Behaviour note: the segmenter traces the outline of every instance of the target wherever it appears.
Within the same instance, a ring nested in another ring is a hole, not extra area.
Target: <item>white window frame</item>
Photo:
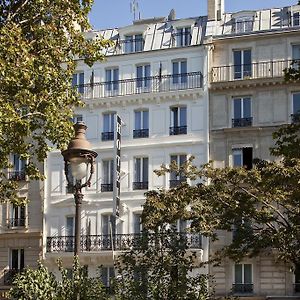
[[[119,91],[119,78],[120,76],[118,67],[111,67],[105,69],[105,91],[106,95],[117,95]],[[113,78],[115,77],[115,72],[117,72],[117,79]],[[111,78],[107,78],[108,71],[110,73],[109,77]]]
[[[110,159],[103,159],[102,162],[102,170],[103,184],[113,184],[114,166],[114,161],[111,157]],[[108,163],[108,175],[104,174],[104,163]]]
[[[175,127],[187,126],[187,106],[183,105],[178,105],[180,106],[171,106],[170,109],[170,127]],[[181,110],[182,110],[185,109],[185,113],[186,113],[185,117],[186,121],[186,124],[181,124],[181,120],[180,118],[181,114]],[[177,118],[178,119],[176,121],[175,119],[174,113],[173,109],[178,109]],[[178,126],[175,126],[176,123],[174,122],[177,121]]]
[[[185,156],[185,159],[184,164],[188,159],[188,155],[185,153],[177,153],[173,154],[170,154],[170,164],[175,160],[172,160],[172,157],[176,156],[176,163],[179,169],[183,164],[180,164],[180,158],[181,156]],[[184,178],[186,178],[180,175],[181,174],[177,175],[176,174],[176,179],[171,179],[171,173],[173,172],[170,172],[170,180],[180,180]]]
[[[232,50],[233,64],[233,79],[236,80],[242,80],[246,77],[250,77],[250,79],[253,75],[252,65],[253,63],[253,53],[252,48],[243,48],[241,49],[234,49]],[[244,66],[245,66],[244,61],[244,52],[250,50],[251,56],[251,61],[250,66],[251,64],[251,76],[245,76],[244,73],[245,73]],[[237,64],[235,64],[234,57],[234,53],[240,51],[241,53],[241,62],[240,67],[241,65],[241,77],[239,78],[235,78],[235,69],[234,69]]]
[[[180,27],[176,28],[176,46],[179,47],[184,47],[189,46],[191,45],[192,35],[192,30],[191,26],[182,26],[184,27]],[[188,39],[186,38],[187,34],[189,36]]]
[[[253,26],[254,20],[253,16],[241,16],[234,19],[235,34],[236,33],[243,33],[250,32],[253,30]],[[248,28],[249,24],[251,24],[251,28]]]
[[[233,264],[233,283],[236,284],[253,284],[254,274],[253,263],[249,262],[239,262],[241,263],[237,263]],[[244,266],[247,265],[251,265],[251,282],[247,283],[245,282],[244,273]],[[236,280],[235,265],[242,265],[242,283],[237,283]]]
[[[149,109],[142,109],[138,110],[135,110],[134,113],[134,126],[135,130],[138,130],[149,129]],[[140,128],[136,128],[136,114],[139,113],[141,114],[141,124]],[[148,115],[148,122],[147,127],[144,128],[144,121],[145,117],[144,114],[147,113]]]
[[[25,266],[25,249],[23,248],[11,248],[9,254],[10,252],[9,262],[9,266],[10,270],[13,270],[13,260],[12,262],[13,258],[12,252],[16,250],[18,251],[18,263],[17,261],[18,266],[17,270],[21,270],[22,268],[21,269],[21,264],[22,252],[23,254],[23,260],[24,264],[23,269]]]
[[[136,82],[136,86],[138,91],[149,91],[151,87],[151,64],[149,63],[145,63],[147,64],[140,64],[136,65],[136,77],[137,81]],[[138,68],[142,68],[142,76],[138,77]],[[149,68],[149,75],[147,76],[146,72],[146,68]]]
[[[103,282],[103,275],[100,277],[102,277],[101,279],[103,283],[104,286],[106,287],[110,287],[110,285],[111,279],[115,277],[115,273],[114,266],[102,266],[101,268],[101,272],[105,272],[106,274],[105,273],[105,278],[107,281],[108,282]]]
[[[131,53],[140,52],[144,50],[144,41],[143,34],[141,33],[135,33],[137,34],[133,34],[125,35],[124,52],[125,53]]]
[[[134,157],[134,182],[148,182],[149,180],[149,157],[145,156],[140,156],[138,157]],[[144,160],[146,160],[147,158],[147,178],[144,178],[143,173],[144,175]],[[140,174],[138,174],[137,173],[137,167],[136,169],[137,164],[137,160],[140,160]],[[137,175],[141,178],[141,181],[137,181]],[[148,180],[145,180],[146,179]]]
[[[80,71],[82,72],[79,71],[79,72],[74,73],[72,79],[72,87],[77,86],[77,89],[80,94],[83,94],[84,92],[85,76],[84,72]],[[82,78],[83,80],[83,82],[79,82],[81,81]]]
[[[10,204],[9,209],[9,223],[9,227],[27,227],[27,205],[21,206],[17,206],[13,204]],[[23,208],[24,212],[23,210],[24,216],[24,225],[19,225],[21,224],[13,225],[15,224],[14,220],[21,220],[22,210]],[[15,213],[17,210],[17,218],[15,218]]]
[[[103,118],[103,131],[101,132],[114,132],[115,128],[116,112],[106,112],[102,114]],[[107,115],[109,120],[108,123],[108,131],[104,131],[104,130],[106,126],[105,125],[105,116]],[[113,125],[113,129],[112,127]]]
[[[185,59],[180,59],[172,60],[172,74],[173,78],[172,83],[174,86],[184,86],[188,84],[188,78],[186,74],[188,74],[188,66],[187,59],[183,58]],[[175,73],[174,70],[174,64],[178,63],[178,73]],[[183,63],[187,64],[186,65],[186,72],[183,72]],[[176,77],[174,76],[177,75]]]

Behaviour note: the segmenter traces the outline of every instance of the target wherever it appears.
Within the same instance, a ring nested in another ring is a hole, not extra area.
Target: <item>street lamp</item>
[[[68,187],[71,187],[73,190],[76,208],[75,215],[75,240],[74,255],[78,255],[80,250],[80,240],[81,218],[81,207],[83,196],[82,192],[82,188],[90,185],[92,176],[94,172],[94,161],[98,154],[94,151],[91,150],[91,144],[86,140],[85,134],[87,127],[84,122],[79,122],[74,125],[75,137],[71,140],[68,146],[67,150],[61,151],[64,158],[65,166],[65,175],[68,183]],[[72,176],[68,173],[71,172]],[[73,179],[73,178],[75,179],[75,184]],[[86,178],[84,182],[84,178]]]

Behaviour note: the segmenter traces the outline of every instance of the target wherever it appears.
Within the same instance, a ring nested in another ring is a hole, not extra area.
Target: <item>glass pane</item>
[[[241,99],[238,98],[233,100],[234,110],[234,114],[233,118],[236,119],[240,119],[242,117],[242,113],[241,110],[242,112],[241,103]]]
[[[250,264],[244,264],[244,283],[252,283],[252,265]]]
[[[242,165],[242,154],[241,150],[237,150],[233,151],[233,166],[236,167],[241,167]]]
[[[173,62],[173,68],[172,73],[173,71],[172,75],[173,73],[173,83],[176,84],[178,83],[179,65],[179,62]]]
[[[84,91],[84,85],[83,87],[84,83],[84,73],[79,73],[79,84],[78,91],[79,93],[83,93]]]
[[[181,64],[181,73],[183,74],[187,73],[187,62],[186,61],[182,61]]]
[[[179,220],[179,232],[185,232],[185,231],[187,227],[187,221],[185,220]]]
[[[143,49],[143,38],[141,34],[140,35],[136,35],[135,38],[135,50],[136,52],[144,50]]]
[[[125,53],[128,53],[133,52],[133,36],[125,36]]]
[[[243,283],[242,272],[242,265],[240,264],[235,264],[235,282],[236,284]]]
[[[251,116],[251,99],[249,98],[244,98],[243,101],[243,118],[250,118]]]
[[[18,206],[14,205],[13,206],[13,218],[18,219],[19,217],[19,213]]]
[[[186,155],[180,155],[180,159],[179,164],[181,167],[186,161],[187,160]]]
[[[150,80],[151,73],[150,70],[150,65],[146,65],[145,67],[144,65],[144,77],[146,77],[146,79],[144,83],[145,85],[145,87],[149,87],[150,85],[151,78]]]
[[[185,28],[185,45],[190,45],[191,39],[191,34],[190,36],[191,29],[189,28]]]
[[[110,121],[109,114],[103,114],[103,132],[109,132],[110,130],[109,131],[110,127],[109,129],[110,125]]]
[[[176,172],[172,171],[170,174],[170,180],[177,180],[177,177]],[[178,156],[176,155],[172,155],[171,158],[171,163],[175,162],[176,163],[178,164]]]
[[[119,82],[118,84],[119,76],[119,69],[114,69],[113,74],[113,79],[114,83],[113,84],[113,88],[114,90],[118,90],[119,88]]]
[[[24,269],[24,249],[20,249],[20,266],[19,266],[21,270]]]
[[[251,60],[251,50],[244,50],[243,53],[244,54],[243,61],[244,65],[243,66],[243,74],[244,78],[245,76],[247,77],[251,77],[252,74],[251,69],[252,71]]]
[[[143,79],[142,81],[143,75],[143,66],[137,66],[137,87],[140,88],[141,88],[143,84]]]
[[[101,270],[101,279],[104,285],[104,286],[108,286],[108,268],[106,267],[102,267]]]
[[[102,234],[107,235],[110,233],[109,226],[109,215],[102,215]]]
[[[187,108],[185,107],[181,107],[180,110],[180,126],[187,126]]]
[[[143,180],[141,181],[145,182],[148,182],[148,158],[143,158]]]
[[[141,182],[141,160],[140,158],[136,158],[135,161],[135,182]]]
[[[135,111],[135,130],[137,130],[141,129],[141,122],[142,122],[141,118],[142,112],[140,111]]]
[[[292,48],[292,55],[293,59],[300,59],[300,45],[293,45]]]
[[[72,81],[72,87],[76,86],[77,84],[77,74],[73,74]]]
[[[109,182],[109,161],[103,161],[103,184],[108,184]]]
[[[171,126],[176,127],[179,125],[178,122],[178,107],[174,107],[172,108],[171,109]]]
[[[73,234],[74,230],[73,232],[74,228],[74,218],[72,217],[67,217],[66,220],[66,235],[69,236],[73,236],[74,232]]]
[[[149,111],[144,111],[142,112],[143,116],[143,129],[149,129]]]
[[[13,269],[17,269],[15,270],[19,269],[19,260],[18,251],[19,253],[18,249],[12,249],[11,252],[11,268]]]
[[[134,224],[133,223],[134,227],[134,233],[140,233],[142,230],[141,217],[142,216],[138,214],[134,214],[133,222]]]
[[[233,52],[234,56],[234,79],[238,79],[241,78],[241,51],[239,50]]]
[[[115,113],[112,113],[108,116],[110,116],[110,126],[109,130],[110,132],[114,132],[115,124]]]
[[[293,94],[293,114],[295,114],[300,113],[300,93],[295,93],[297,94]]]
[[[21,219],[25,219],[25,208],[26,207],[22,206],[20,208],[20,217]]]

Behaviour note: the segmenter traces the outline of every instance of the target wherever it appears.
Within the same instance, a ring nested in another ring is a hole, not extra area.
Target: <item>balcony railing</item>
[[[177,186],[184,182],[188,181],[187,180],[186,178],[179,178],[181,179],[170,180],[169,183],[170,188],[176,187]]]
[[[253,284],[247,283],[237,283],[232,285],[232,292],[235,294],[252,294],[253,292]]]
[[[133,138],[145,138],[149,137],[149,129],[135,129],[137,130],[133,130]]]
[[[113,237],[110,235],[89,235],[81,236],[81,252],[95,252],[112,250],[112,246],[114,243],[114,250],[120,251],[132,249],[139,249],[155,245],[159,246],[163,243],[165,247],[171,247],[176,242],[180,243],[189,249],[202,249],[202,238],[200,234],[196,233],[179,233],[168,235],[170,234],[139,233],[141,234],[117,234]],[[74,236],[59,236],[55,237],[47,237],[47,252],[72,252],[74,249]]]
[[[148,181],[144,181],[146,182],[133,182],[133,190],[147,190],[148,188]]]
[[[288,68],[294,65],[297,65],[297,61],[293,60],[277,60],[275,61],[266,61],[248,64],[238,65],[232,65],[213,67],[212,70],[212,76],[211,78],[212,82],[223,82],[240,80],[253,79],[271,78],[278,77],[284,77],[284,69]]]
[[[101,192],[109,192],[113,191],[113,184],[111,183],[109,184],[101,184]]]
[[[13,279],[14,281],[14,276],[17,274],[21,273],[23,271],[19,269],[11,269],[9,270],[4,270],[4,284],[7,285],[12,285]]]
[[[109,141],[114,140],[114,132],[102,132],[101,138],[102,136],[102,141]]]
[[[249,118],[238,118],[232,119],[232,127],[248,127],[252,126],[252,117],[247,117]]]
[[[121,80],[88,84],[81,85],[79,86],[83,92],[82,95],[83,99],[87,99],[102,98],[122,96],[138,94],[149,93],[156,93],[173,91],[180,90],[185,90],[199,88],[203,88],[203,77],[201,72],[192,72],[190,73],[186,73],[170,75],[154,76],[145,77],[141,78],[125,79]]]
[[[24,218],[11,218],[7,220],[7,224],[9,228],[16,227],[24,227],[25,225],[25,223],[26,219]]]
[[[170,127],[169,130],[169,134],[172,135],[176,135],[187,134],[187,126],[173,126],[175,127]]]
[[[8,175],[9,175],[9,179],[11,180],[18,181],[25,181],[26,177],[25,171],[10,171]]]

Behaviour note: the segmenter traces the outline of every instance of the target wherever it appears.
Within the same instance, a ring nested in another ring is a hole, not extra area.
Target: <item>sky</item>
[[[94,29],[103,29],[120,27],[132,24],[133,19],[133,15],[130,10],[130,4],[131,0],[94,0],[94,5],[89,17],[92,25]],[[167,16],[172,8],[175,8],[177,18],[183,18],[207,15],[207,0],[137,0],[138,2],[141,18],[149,18],[154,17]],[[299,0],[252,0],[248,2],[247,0],[225,0],[225,12],[234,12],[242,10],[255,10],[265,8],[278,7],[282,7],[296,4]]]

